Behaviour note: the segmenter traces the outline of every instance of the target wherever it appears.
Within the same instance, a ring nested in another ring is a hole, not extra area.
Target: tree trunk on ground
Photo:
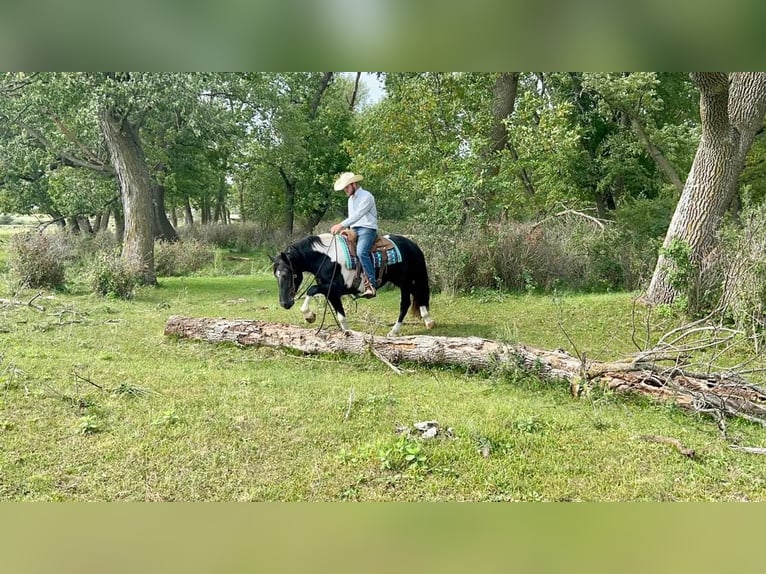
[[[591,383],[597,383],[609,389],[620,392],[633,391],[674,402],[687,409],[738,416],[766,425],[766,393],[736,377],[691,375],[677,368],[667,369],[643,358],[625,362],[605,363],[593,361],[583,361],[560,350],[550,351],[473,337],[438,337],[430,336],[374,337],[361,332],[320,331],[264,321],[197,318],[170,316],[166,324],[164,334],[217,343],[226,342],[244,346],[262,346],[289,349],[306,354],[341,353],[364,354],[371,352],[389,364],[408,362],[434,366],[459,366],[470,370],[491,369],[523,369],[542,378],[561,380],[569,384],[571,393],[578,395]]]
[[[667,248],[677,238],[691,248],[691,263],[696,266],[711,252],[720,222],[736,191],[737,180],[743,168],[747,153],[757,132],[761,128],[766,108],[766,73],[693,73],[692,78],[701,91],[700,110],[702,126],[702,135],[694,161],[669,227],[663,246]],[[655,268],[646,299],[653,304],[672,303],[679,295],[677,288],[670,284],[669,273],[673,267],[673,261],[660,254]]]
[[[113,107],[101,111],[99,115],[99,123],[106,142],[112,164],[117,175],[123,204],[125,233],[123,240],[122,259],[139,269],[141,283],[153,285],[157,283],[154,264],[154,250],[152,184],[146,159],[133,126],[126,120],[119,117]]]

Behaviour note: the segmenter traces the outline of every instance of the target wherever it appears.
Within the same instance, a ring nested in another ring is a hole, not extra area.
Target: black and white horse
[[[274,275],[278,281],[280,306],[288,310],[295,304],[295,297],[303,279],[304,271],[315,276],[315,282],[306,292],[306,296],[300,309],[306,321],[313,324],[317,316],[309,309],[312,298],[318,294],[324,295],[335,311],[339,323],[344,332],[349,328],[341,299],[343,295],[360,295],[363,291],[362,285],[354,286],[356,270],[349,267],[348,247],[340,235],[323,234],[310,236],[295,242],[275,257],[271,257]],[[414,315],[421,317],[429,330],[435,325],[429,314],[430,296],[429,280],[424,255],[416,243],[403,236],[391,235],[387,236],[398,249],[396,262],[385,264],[378,288],[389,281],[401,290],[400,312],[397,321],[387,335],[392,337],[398,335],[409,307]]]

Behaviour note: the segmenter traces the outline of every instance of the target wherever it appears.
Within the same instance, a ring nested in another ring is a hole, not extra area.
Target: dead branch
[[[39,292],[30,299],[29,301],[25,302],[13,299],[0,299],[0,305],[7,306],[26,306],[34,309],[40,312],[45,312],[45,308],[39,305],[34,304],[35,300],[42,296],[42,292]]]
[[[694,449],[686,448],[679,440],[674,438],[655,435],[643,435],[638,438],[647,441],[661,443],[670,445],[676,448],[679,453],[690,458],[695,458],[695,453]]]
[[[565,209],[561,211],[545,218],[533,224],[530,229],[533,229],[555,218],[567,215],[574,215],[585,219],[597,226],[603,230],[605,227],[604,223],[609,223],[609,221],[600,219],[579,211],[571,209]]]
[[[469,370],[522,369],[545,379],[562,381],[569,385],[597,385],[616,392],[636,392],[661,400],[671,401],[685,409],[717,416],[740,417],[766,426],[766,391],[735,374],[724,371],[701,374],[688,373],[679,364],[669,368],[640,356],[631,360],[612,362],[593,361],[584,356],[576,357],[560,349],[551,351],[518,344],[514,345],[476,337],[443,337],[419,335],[388,338],[352,331],[320,331],[282,324],[255,320],[200,318],[170,316],[166,322],[165,335],[215,342],[228,342],[243,346],[260,346],[288,349],[307,355],[342,353],[362,356],[371,349],[378,358],[393,365],[412,363],[433,366],[459,366]]]
[[[346,412],[344,418],[344,422],[348,421],[355,399],[354,387],[351,387],[349,394],[348,400],[348,404]]]
[[[729,445],[731,449],[752,454],[766,454],[766,448],[762,447],[755,447],[741,446],[733,444]]]

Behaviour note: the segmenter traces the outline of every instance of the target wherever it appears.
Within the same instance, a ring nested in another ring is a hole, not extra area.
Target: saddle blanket
[[[373,251],[372,255],[375,268],[378,269],[383,265],[383,256],[386,256],[386,263],[390,265],[402,262],[402,258],[401,253],[397,245],[391,239],[389,235],[383,236],[390,241],[394,249],[389,249],[384,252],[378,251]],[[344,262],[348,269],[356,269],[357,259],[356,254],[351,254],[346,238],[341,235],[338,235],[342,249]]]

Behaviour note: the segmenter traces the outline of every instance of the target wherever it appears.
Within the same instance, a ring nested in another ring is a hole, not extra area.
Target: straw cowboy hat
[[[351,172],[343,172],[340,176],[334,183],[334,191],[342,191],[345,187],[351,183],[361,181],[364,177],[361,175],[356,175]]]

